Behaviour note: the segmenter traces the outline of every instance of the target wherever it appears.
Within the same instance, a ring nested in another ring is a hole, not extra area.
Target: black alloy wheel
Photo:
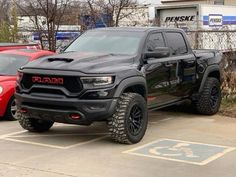
[[[134,105],[131,110],[130,115],[128,121],[128,131],[129,131],[131,135],[136,136],[139,134],[142,128],[143,115],[142,110],[138,105]]]

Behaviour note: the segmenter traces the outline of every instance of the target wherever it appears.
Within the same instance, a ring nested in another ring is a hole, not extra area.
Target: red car
[[[19,50],[8,50],[0,52],[0,117],[4,117],[8,119],[9,120],[15,120],[16,118],[16,107],[14,97],[16,77],[16,75],[18,68],[19,68],[27,63],[27,62],[41,58],[45,56],[53,55],[55,53],[48,51],[41,50],[27,49],[21,49]]]
[[[19,49],[41,49],[39,44],[34,43],[28,44],[11,43],[10,43],[0,43],[0,51],[8,50]]]

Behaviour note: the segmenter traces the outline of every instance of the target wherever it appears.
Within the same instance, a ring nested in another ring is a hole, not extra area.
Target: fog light
[[[99,91],[101,92],[97,92],[100,97],[104,97],[108,96],[109,93],[106,91]]]
[[[70,118],[74,120],[77,120],[81,118],[80,114],[76,113],[73,113],[69,115]]]
[[[21,108],[20,111],[22,113],[27,113],[29,111],[25,108]]]
[[[153,101],[158,97],[154,96],[148,96],[147,100],[149,101]]]

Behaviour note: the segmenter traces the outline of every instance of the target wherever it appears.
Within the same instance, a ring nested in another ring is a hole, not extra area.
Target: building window
[[[224,5],[224,0],[214,0],[214,4],[219,5]]]

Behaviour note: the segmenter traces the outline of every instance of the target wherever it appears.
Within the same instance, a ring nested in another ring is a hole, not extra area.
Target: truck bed
[[[205,59],[206,57],[206,59],[214,57],[218,54],[219,54],[219,51],[210,49],[200,49],[198,50],[193,50],[194,53],[198,60],[199,59]]]
[[[216,63],[219,63],[220,62],[222,58],[222,54],[221,52],[217,50],[207,49],[201,49],[197,50],[193,50],[193,52],[195,55],[197,60],[205,60],[207,61],[209,65]]]

